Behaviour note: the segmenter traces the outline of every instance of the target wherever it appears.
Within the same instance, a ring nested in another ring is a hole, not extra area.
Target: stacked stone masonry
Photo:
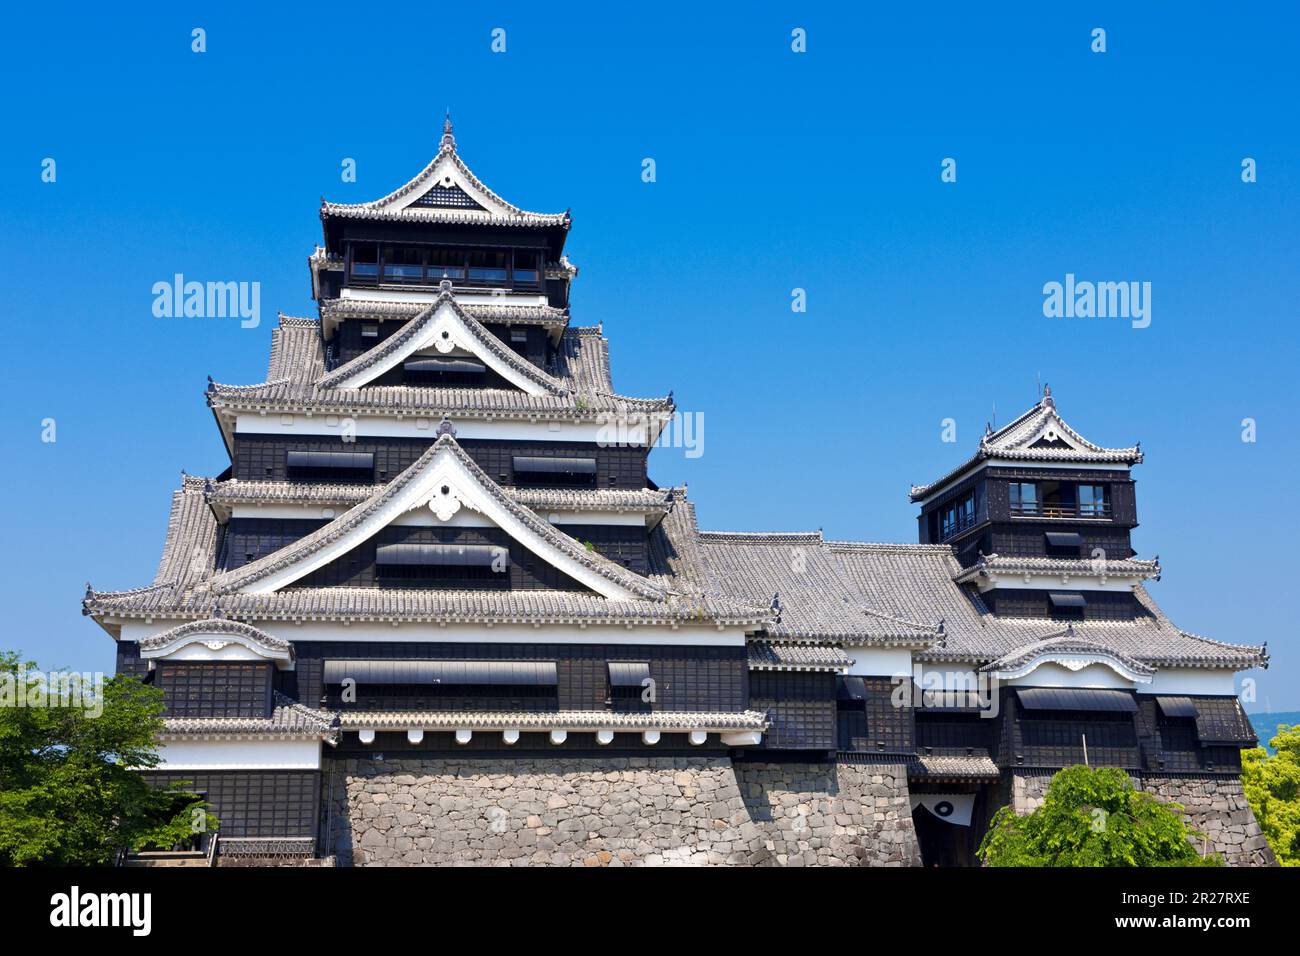
[[[905,767],[901,765],[771,764],[733,762],[725,757],[666,757],[646,759],[496,760],[423,759],[331,761],[323,789],[328,847],[342,865],[559,865],[563,866],[696,865],[789,866],[832,865],[919,866],[920,858],[911,819]]]
[[[1190,826],[1206,835],[1201,848],[1219,853],[1230,866],[1276,866],[1277,861],[1250,807],[1239,777],[1149,776],[1142,779],[1143,788],[1161,800],[1178,803],[1184,807],[1184,815]]]

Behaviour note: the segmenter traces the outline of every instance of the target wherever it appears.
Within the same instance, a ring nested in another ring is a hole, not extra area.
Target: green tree
[[[1270,756],[1263,746],[1242,752],[1243,769],[1242,779],[1245,792],[1252,810],[1279,863],[1284,866],[1300,866],[1300,725],[1279,725],[1277,734],[1269,743],[1275,753]]]
[[[170,848],[192,838],[197,829],[215,829],[216,822],[196,794],[150,787],[137,770],[158,766],[154,738],[162,726],[162,692],[133,678],[119,675],[103,683],[102,692],[89,699],[71,700],[52,694],[50,682],[16,652],[0,652],[0,865],[108,865],[121,850],[154,847]]]
[[[1042,805],[1028,815],[1018,816],[1008,807],[1001,808],[994,817],[980,847],[979,856],[990,866],[1148,867],[1163,866],[1222,866],[1219,856],[1202,857],[1190,841],[1203,836],[1185,825],[1180,804],[1165,804],[1135,788],[1127,774],[1119,769],[1076,766],[1060,770],[1052,779]]]

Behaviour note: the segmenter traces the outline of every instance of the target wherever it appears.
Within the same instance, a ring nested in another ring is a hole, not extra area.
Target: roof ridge
[[[1177,627],[1171,624],[1180,635],[1192,640],[1202,642],[1211,646],[1243,651],[1254,651],[1259,653],[1266,662],[1268,658],[1266,643],[1258,645],[1244,644],[1234,644],[1203,636]]]
[[[760,543],[767,542],[782,543],[798,541],[807,542],[824,543],[821,530],[806,532],[756,532],[734,531],[706,531],[697,529],[697,533],[700,537],[718,541],[732,541],[746,543]]]
[[[898,542],[877,542],[842,540],[828,540],[825,542],[832,551],[889,552],[896,552],[927,553],[956,555],[951,545]]]

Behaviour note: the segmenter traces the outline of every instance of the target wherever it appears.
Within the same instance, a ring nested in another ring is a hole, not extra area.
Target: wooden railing
[[[1036,502],[1030,503],[1011,504],[1010,511],[1012,516],[1021,517],[1083,519],[1104,519],[1112,517],[1112,510],[1109,503],[1087,504],[1050,504]]]

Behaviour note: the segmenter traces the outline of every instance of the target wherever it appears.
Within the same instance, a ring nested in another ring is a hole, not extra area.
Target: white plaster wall
[[[1008,686],[1024,686],[1078,688],[1105,688],[1129,690],[1134,689],[1135,685],[1104,664],[1091,664],[1078,671],[1074,671],[1055,663],[1044,663],[1022,677],[1010,679],[1003,682]]]
[[[284,621],[257,621],[255,626],[286,641],[436,642],[443,643],[528,643],[591,644],[689,646],[745,646],[745,631],[741,627],[719,630],[715,627],[634,626],[630,628],[607,626],[581,628],[571,625],[546,625],[535,628],[527,625],[501,625],[489,628],[481,624],[440,625],[425,623],[406,623],[395,626],[385,623],[361,623],[345,626],[340,622],[305,622],[299,625]],[[151,624],[135,621],[122,621],[121,640],[138,641],[176,625],[176,620],[156,620]],[[904,662],[903,672],[911,666]]]
[[[1159,670],[1150,684],[1138,688],[1138,692],[1144,694],[1177,695],[1211,695],[1230,696],[1235,695],[1235,672],[1225,669],[1171,668]]]
[[[911,649],[882,648],[859,645],[849,645],[844,648],[846,653],[854,662],[849,669],[849,674],[860,676],[881,676],[910,675],[912,671]]]
[[[164,762],[155,769],[166,770],[240,770],[281,769],[312,770],[320,768],[321,744],[319,740],[247,740],[199,740],[169,741],[160,743],[159,752]]]

